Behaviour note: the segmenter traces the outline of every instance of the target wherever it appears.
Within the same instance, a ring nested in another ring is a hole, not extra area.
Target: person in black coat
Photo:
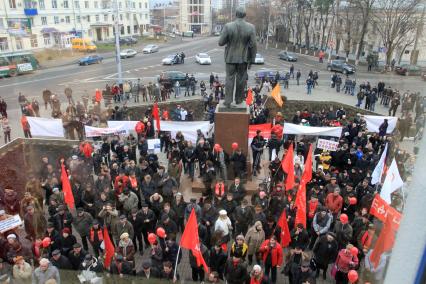
[[[66,206],[64,205],[60,205],[58,208],[58,213],[54,215],[53,220],[54,218],[55,229],[60,232],[61,231],[65,228],[69,228],[70,232],[72,232],[72,223],[73,219],[72,214],[68,211],[66,211]]]
[[[292,283],[297,284],[302,284],[307,282],[310,284],[316,284],[315,272],[311,269],[310,262],[306,260],[305,259],[293,274],[293,279]]]
[[[291,242],[290,246],[293,248],[297,247],[301,247],[303,251],[304,250],[305,250],[308,245],[310,240],[309,238],[309,234],[305,228],[304,229],[303,224],[299,223],[291,232]]]
[[[136,273],[137,276],[145,279],[158,278],[160,278],[161,274],[161,272],[156,267],[152,267],[152,264],[150,260],[144,260],[142,264],[142,270]]]
[[[132,265],[129,261],[124,260],[122,255],[118,255],[114,258],[116,259],[111,263],[110,268],[110,273],[113,275],[119,275],[117,276],[122,277],[125,275],[132,275],[133,270]]]
[[[329,232],[326,234],[321,236],[315,244],[313,248],[314,258],[317,268],[316,272],[316,276],[318,277],[321,269],[323,270],[323,279],[326,279],[328,265],[334,262],[337,256],[338,252],[338,245],[336,240],[335,233]]]
[[[138,208],[133,208],[129,217],[128,218],[129,221],[132,225],[134,229],[133,243],[135,247],[135,251],[139,250],[139,251],[142,256],[143,252],[142,231],[144,223],[144,220],[142,214],[136,209]]]
[[[235,177],[239,177],[241,178],[245,175],[246,171],[246,167],[247,163],[246,156],[243,154],[241,149],[240,148],[233,152],[230,158],[230,162],[232,163],[232,167],[234,174]]]
[[[72,265],[74,270],[78,270],[81,264],[84,262],[87,252],[83,250],[80,244],[78,243],[77,243],[73,245],[73,247],[72,251],[69,252],[68,257],[69,260]]]
[[[62,255],[59,249],[55,249],[52,253],[52,257],[50,259],[51,264],[56,267],[61,271],[62,270],[71,270],[73,269],[72,265],[67,257]]]
[[[223,280],[223,276],[224,268],[225,265],[227,260],[227,254],[222,250],[221,245],[217,243],[210,251],[209,262],[209,266],[211,270],[211,271],[215,271],[219,274],[219,278]]]
[[[245,283],[247,280],[249,276],[246,263],[236,256],[233,257],[228,259],[225,265],[224,274],[226,280],[228,284],[238,284]]]
[[[167,261],[163,263],[162,269],[160,273],[160,278],[166,280],[168,280],[176,282],[178,281],[180,277],[178,273],[176,273],[176,277],[174,274],[173,265],[171,262]]]
[[[242,183],[240,178],[236,177],[234,180],[234,183],[231,184],[229,188],[229,193],[232,193],[233,195],[234,200],[235,200],[240,204],[245,197],[246,195],[246,190]]]
[[[76,237],[73,235],[71,233],[69,228],[65,228],[62,230],[62,234],[61,234],[59,239],[58,246],[61,250],[61,253],[64,255],[68,255],[69,252],[72,251],[74,243],[75,245],[76,243]]]
[[[192,280],[196,282],[198,281],[203,282],[205,277],[205,274],[203,265],[197,265],[197,261],[193,254],[191,250],[189,252],[189,261],[192,271]],[[205,261],[207,264],[209,261],[209,251],[207,247],[203,244],[201,242],[200,246],[200,250]]]

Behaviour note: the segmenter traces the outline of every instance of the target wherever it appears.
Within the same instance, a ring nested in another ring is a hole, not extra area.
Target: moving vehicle
[[[120,44],[125,45],[130,45],[135,44],[139,41],[137,39],[130,36],[131,37],[120,37],[119,42]]]
[[[164,71],[158,76],[157,81],[161,84],[170,84],[174,85],[176,81],[179,81],[180,85],[181,86],[185,86],[186,75],[187,74],[180,71]]]
[[[145,55],[146,54],[157,52],[159,51],[159,47],[157,45],[151,44],[146,46],[145,45],[145,49],[144,47],[142,51]]]
[[[198,53],[195,57],[195,61],[201,65],[209,65],[211,64],[211,60],[210,56],[206,53]]]
[[[340,72],[346,75],[355,73],[356,70],[355,67],[345,62],[345,60],[337,59],[339,60],[333,60],[329,63],[327,65],[327,70],[329,71],[333,71]]]
[[[120,52],[120,57],[123,58],[128,58],[136,56],[137,53],[138,52],[132,49],[125,49]]]
[[[181,59],[180,54],[172,54],[170,55],[169,55],[163,59],[162,60],[162,64],[165,65],[170,65],[179,64],[183,63]]]
[[[86,66],[86,65],[102,63],[103,58],[101,56],[97,55],[90,55],[82,58],[78,61],[79,65],[83,65]]]
[[[0,54],[0,77],[13,77],[21,74],[30,73],[40,68],[39,64],[33,53],[27,52],[12,52],[10,53],[4,53]]]
[[[283,60],[296,62],[298,59],[296,55],[294,53],[286,51],[282,51],[278,54],[279,58],[279,59]]]
[[[416,76],[421,75],[422,71],[421,67],[416,65],[405,64],[401,64],[403,65],[395,66],[395,70],[394,68],[396,74],[407,76]]]
[[[264,64],[264,59],[262,55],[258,53],[257,53],[255,58],[255,62],[253,63],[258,64]]]
[[[90,38],[83,38],[85,39],[79,38],[73,38],[72,40],[71,38],[72,49],[80,51],[94,52],[97,50],[97,46],[94,44]]]
[[[285,72],[280,72],[278,70],[266,69],[261,69],[255,73],[255,79],[256,83],[260,83],[263,79],[275,80],[276,73],[279,72],[280,75],[280,80],[284,80],[285,78]]]

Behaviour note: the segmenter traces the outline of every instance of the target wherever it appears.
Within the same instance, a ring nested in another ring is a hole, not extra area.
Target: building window
[[[88,9],[89,7],[89,1],[85,1],[85,8]]]
[[[148,7],[148,6],[147,2],[143,3],[145,4],[145,9],[149,8]]]
[[[44,0],[39,0],[38,2],[39,8],[40,10],[44,10],[45,8],[45,4]]]
[[[94,8],[96,8],[97,10],[98,6],[98,2],[96,0],[94,3]]]
[[[52,0],[52,8],[56,9],[57,7],[57,1],[56,0]]]
[[[119,7],[121,10],[122,6],[122,2],[119,2]]]
[[[125,26],[121,26],[120,34],[123,35],[124,35],[125,32],[124,27]]]
[[[138,33],[138,26],[136,25],[134,25],[134,34]]]
[[[80,16],[76,16],[76,20],[78,24],[79,23],[81,22],[81,17]]]
[[[126,13],[126,19],[129,20],[130,18],[130,14],[128,13]]]
[[[9,0],[9,7],[12,9],[16,9],[16,0]]]
[[[8,44],[8,39],[6,37],[2,37],[1,39],[0,37],[0,51],[7,51],[9,49]],[[5,61],[4,64],[3,63],[4,59],[0,59],[0,65],[6,65]]]
[[[90,22],[90,17],[91,16],[87,15],[87,22]]]
[[[148,18],[148,14],[145,14],[145,20],[149,19]]]
[[[67,9],[68,7],[69,9],[69,4],[67,0],[64,0],[63,5],[63,7]]]
[[[104,22],[108,22],[108,14],[104,14]]]
[[[79,8],[78,9],[80,8],[80,4],[79,1],[75,1],[74,4],[75,8]]]
[[[100,21],[99,15],[97,15],[95,16],[96,22],[98,22]]]
[[[65,22],[69,24],[70,22],[70,16],[66,16],[65,18]]]
[[[136,3],[134,2],[132,2],[132,8],[135,9],[136,7]]]
[[[43,17],[45,16],[41,17],[41,21],[42,25],[47,25],[47,17]]]
[[[131,34],[131,27],[129,26],[127,26],[127,34]]]
[[[123,21],[123,16],[124,15],[120,14],[120,21]]]
[[[14,39],[16,40],[16,49],[18,50],[22,50],[23,48],[23,43],[22,38],[18,38]]]
[[[143,3],[139,2],[139,9],[142,9],[142,4]]]
[[[59,24],[59,17],[58,16],[54,16],[54,24]]]
[[[31,44],[31,47],[34,48],[38,48],[38,42],[37,37],[36,35],[32,35],[30,40]]]

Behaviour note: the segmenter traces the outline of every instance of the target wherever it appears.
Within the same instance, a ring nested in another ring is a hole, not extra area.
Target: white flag
[[[382,197],[386,202],[390,204],[391,202],[391,195],[394,191],[403,186],[403,182],[400,176],[395,159],[394,159],[391,164],[387,172],[385,180],[381,190],[380,197]]]
[[[371,184],[374,185],[381,181],[384,169],[386,156],[387,154],[388,144],[386,143],[384,151],[383,151],[379,161],[374,170],[372,174],[372,177]]]

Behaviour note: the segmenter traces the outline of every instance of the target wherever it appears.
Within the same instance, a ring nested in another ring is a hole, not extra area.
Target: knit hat
[[[120,239],[122,240],[126,238],[129,238],[129,234],[127,233],[123,233],[122,235],[121,233]]]
[[[69,228],[64,228],[62,231],[62,233],[65,233],[70,234],[71,232]]]
[[[227,211],[222,209],[222,210],[219,211],[219,215],[223,216],[227,215]]]

